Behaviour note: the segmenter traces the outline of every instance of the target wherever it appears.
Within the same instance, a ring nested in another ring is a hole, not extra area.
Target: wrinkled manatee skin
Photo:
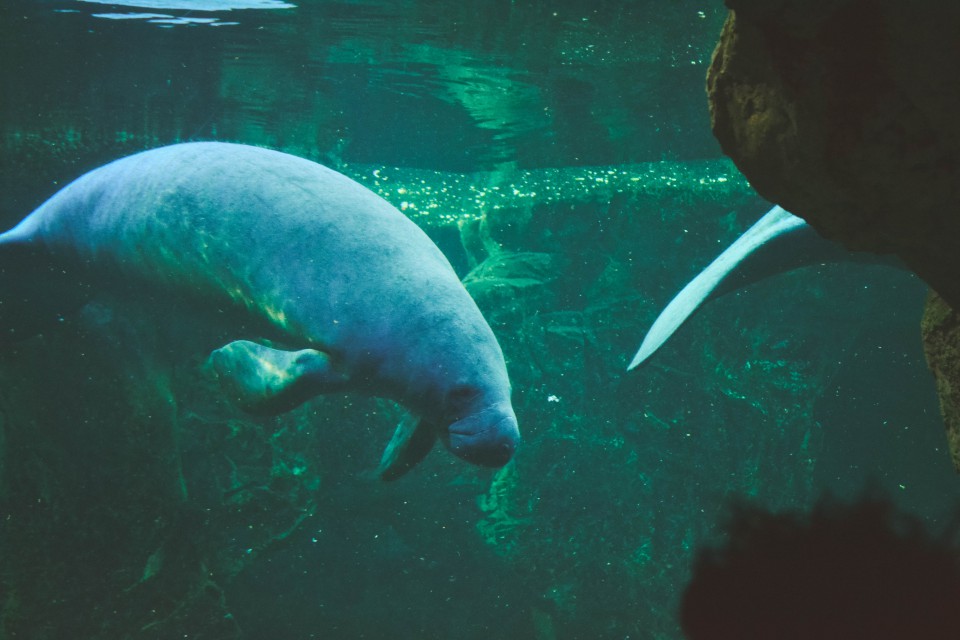
[[[311,349],[321,353],[324,367],[310,372],[314,392],[354,391],[395,400],[439,430],[438,436],[460,457],[478,464],[500,466],[510,459],[519,439],[505,363],[496,338],[444,256],[422,230],[379,196],[340,174],[308,160],[265,149],[237,144],[205,142],[172,145],[121,159],[86,174],[61,190],[13,229],[0,236],[0,262],[9,276],[8,256],[31,255],[31,261],[48,259],[58,273],[73,273],[93,290],[117,281],[164,296],[191,299],[214,313],[242,311],[244,334],[230,338],[265,339],[290,350]],[[263,335],[249,335],[254,326]]]

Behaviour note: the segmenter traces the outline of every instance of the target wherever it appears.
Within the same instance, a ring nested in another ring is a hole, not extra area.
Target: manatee
[[[903,268],[902,263],[892,256],[849,251],[837,243],[823,238],[806,221],[775,205],[681,290],[660,313],[644,338],[639,349],[628,366],[628,370],[632,370],[649,359],[703,303],[771,276],[805,266],[831,262],[856,262],[887,265]]]
[[[520,440],[503,353],[491,329],[444,255],[420,228],[383,199],[347,177],[311,161],[264,148],[217,142],[194,142],[163,147],[122,158],[90,172],[67,185],[0,238],[0,342],[10,343],[36,333],[41,321],[51,321],[84,305],[103,290],[158,300],[186,301],[230,340],[209,354],[208,364],[233,399],[250,412],[279,414],[325,392],[353,392],[394,400],[408,410],[382,457],[379,473],[384,480],[398,477],[418,463],[439,439],[458,457],[481,466],[500,467],[510,460]]]

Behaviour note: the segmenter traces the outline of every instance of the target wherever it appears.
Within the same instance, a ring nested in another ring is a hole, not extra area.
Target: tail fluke
[[[755,281],[800,267],[818,263],[848,259],[851,254],[836,243],[822,238],[803,220],[776,205],[732,244],[677,294],[660,314],[648,332],[627,370],[631,370],[645,361],[667,341],[688,318],[706,301],[731,291],[739,289]]]

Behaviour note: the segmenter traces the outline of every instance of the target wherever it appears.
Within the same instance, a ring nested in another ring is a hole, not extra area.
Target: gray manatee
[[[0,238],[0,340],[10,343],[36,332],[39,324],[84,305],[100,289],[135,291],[160,299],[185,300],[238,334],[210,355],[209,363],[233,398],[249,411],[279,413],[322,393],[345,391],[393,399],[409,410],[411,417],[402,421],[381,460],[380,475],[386,479],[400,476],[423,458],[439,437],[454,454],[474,464],[496,467],[509,462],[520,438],[504,358],[494,334],[442,253],[420,228],[383,199],[347,177],[316,163],[272,150],[236,144],[205,142],[172,145],[123,158],[88,173],[66,186]]]
[[[837,243],[823,238],[806,221],[775,205],[761,218],[682,289],[661,312],[647,333],[639,349],[628,366],[631,370],[648,360],[703,303],[729,292],[740,289],[756,281],[800,267],[829,262],[857,262],[888,265],[903,268],[903,264],[891,256],[849,251]]]

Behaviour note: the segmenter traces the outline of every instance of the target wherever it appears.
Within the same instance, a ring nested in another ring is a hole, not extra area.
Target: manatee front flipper
[[[278,414],[292,409],[314,396],[343,388],[347,381],[345,376],[334,371],[327,354],[313,349],[294,351],[279,350],[246,340],[237,340],[211,353],[208,362],[216,372],[222,384],[243,409],[252,413],[265,414]]]
[[[675,296],[655,321],[628,367],[629,371],[646,360],[707,300],[740,288],[760,279],[807,265],[838,260],[884,262],[885,258],[878,256],[858,259],[838,244],[822,238],[803,220],[776,205],[722,253]]]
[[[411,414],[407,414],[401,421],[386,448],[382,457],[377,473],[382,480],[390,481],[398,478],[405,474],[423,459],[432,448],[438,436],[439,430],[436,426],[425,421]]]

